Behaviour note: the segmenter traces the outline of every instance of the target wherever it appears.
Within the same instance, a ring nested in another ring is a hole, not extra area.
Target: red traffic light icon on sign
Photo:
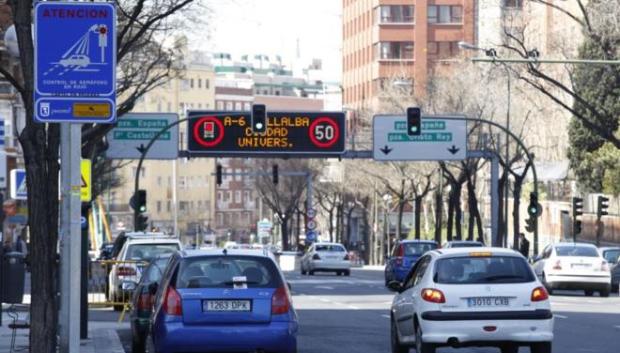
[[[225,130],[223,124],[216,117],[209,116],[199,119],[193,128],[193,136],[195,141],[202,146],[208,148],[217,146],[223,139]]]

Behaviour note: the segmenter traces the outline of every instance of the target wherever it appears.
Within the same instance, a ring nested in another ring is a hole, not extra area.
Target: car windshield
[[[434,279],[436,283],[447,284],[480,284],[503,283],[524,283],[534,281],[534,277],[527,263],[523,258],[510,256],[493,256],[491,257],[462,257],[442,259],[437,261]]]
[[[420,256],[429,251],[433,250],[437,248],[437,245],[433,243],[403,243],[404,249],[404,255],[407,256]]]
[[[315,248],[316,251],[327,252],[345,252],[345,250],[343,246],[339,245],[316,245]]]
[[[165,257],[163,258],[159,258],[152,262],[148,268],[147,274],[143,276],[145,282],[159,282],[162,276],[166,266],[169,260],[169,257]]]
[[[137,244],[129,245],[127,250],[127,254],[125,258],[128,260],[145,261],[150,261],[155,258],[161,256],[165,254],[170,254],[175,251],[180,249],[178,244],[174,243],[153,243],[151,244]]]
[[[278,288],[283,284],[276,266],[269,258],[253,256],[225,256],[210,256],[186,259],[182,264],[177,275],[176,288],[232,288],[236,281],[244,281],[247,288]]]
[[[557,256],[566,257],[574,256],[583,257],[598,257],[599,255],[597,251],[594,247],[582,246],[558,246],[555,248]]]
[[[483,245],[482,243],[476,242],[456,242],[449,245],[453,248],[473,247],[482,247]]]
[[[603,255],[606,261],[613,264],[618,263],[618,261],[620,257],[620,249],[615,249],[611,250],[608,250],[603,252]]]

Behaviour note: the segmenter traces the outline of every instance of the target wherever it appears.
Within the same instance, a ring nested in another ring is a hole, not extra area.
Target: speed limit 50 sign
[[[278,154],[285,155],[338,155],[345,152],[345,133],[344,114],[340,112],[268,112],[265,133],[256,133],[252,130],[250,113],[234,112],[210,111],[204,112],[190,111],[188,115],[188,151],[194,155],[216,156],[223,155],[237,155],[241,156],[250,155]]]

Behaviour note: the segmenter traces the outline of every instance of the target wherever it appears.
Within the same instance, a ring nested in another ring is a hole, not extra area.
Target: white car
[[[450,346],[455,348],[475,346],[499,347],[502,353],[517,353],[520,346],[529,346],[532,353],[551,353],[554,321],[547,293],[522,255],[513,250],[483,247],[479,248],[458,248],[433,250],[424,255],[411,270],[403,283],[390,282],[389,288],[398,292],[391,305],[391,344],[393,353],[407,353],[411,347],[415,347],[417,353],[434,353],[437,347]]]
[[[60,60],[58,63],[64,67],[73,66],[84,67],[89,65],[90,64],[90,60],[88,56],[85,55],[75,54],[68,57]]]
[[[313,243],[308,249],[301,259],[301,274],[304,275],[307,273],[312,276],[316,272],[334,272],[338,275],[344,274],[346,276],[350,275],[351,264],[347,250],[342,244],[334,243]]]
[[[178,239],[160,234],[138,234],[133,235],[129,233],[126,240],[110,270],[109,277],[109,294],[108,298],[115,303],[123,303],[128,302],[131,298],[134,290],[140,280],[142,271],[146,268],[151,260],[162,255],[174,252],[181,249],[182,245]],[[119,304],[115,304],[115,310],[121,310],[123,306]]]
[[[608,297],[611,290],[611,277],[608,263],[600,254],[594,245],[585,243],[574,243],[564,243],[550,244],[543,250],[542,254],[536,257],[533,266],[536,274],[547,289],[550,294],[556,289],[561,289],[584,290],[586,295],[591,296],[594,291],[598,291],[602,297]]]

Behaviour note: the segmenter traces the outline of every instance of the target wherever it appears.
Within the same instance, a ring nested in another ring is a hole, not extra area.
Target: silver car
[[[334,243],[313,243],[308,249],[301,259],[301,274],[304,275],[307,273],[312,276],[316,272],[334,272],[338,275],[350,276],[351,264],[347,250],[342,244]]]

